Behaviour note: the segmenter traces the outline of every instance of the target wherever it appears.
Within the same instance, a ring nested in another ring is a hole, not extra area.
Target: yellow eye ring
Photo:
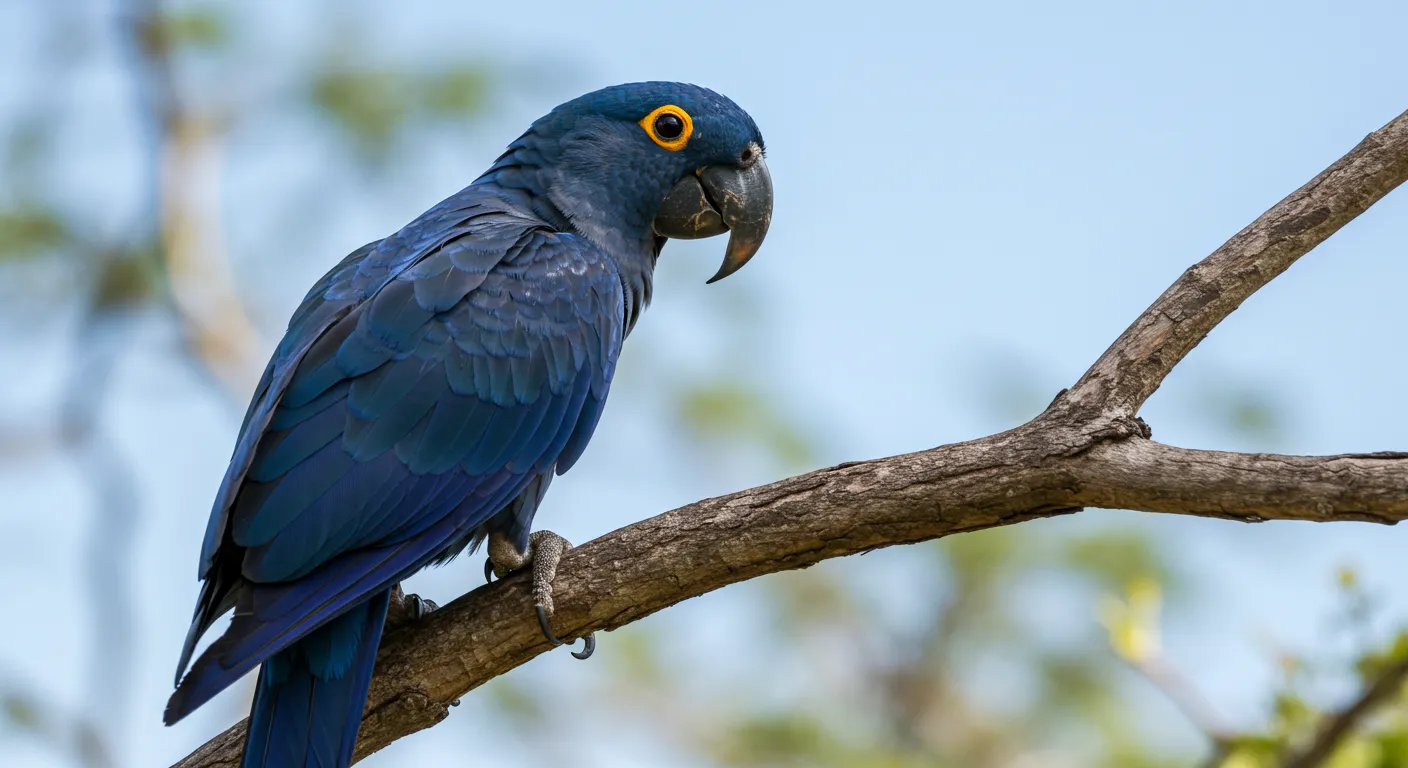
[[[692,118],[685,110],[675,105],[668,104],[655,109],[638,122],[655,144],[669,151],[679,151],[685,147],[693,132]]]

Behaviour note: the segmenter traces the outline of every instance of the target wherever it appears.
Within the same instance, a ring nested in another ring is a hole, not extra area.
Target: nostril
[[[743,149],[740,155],[739,161],[741,166],[745,168],[751,165],[756,159],[758,152],[755,146],[751,143]]]

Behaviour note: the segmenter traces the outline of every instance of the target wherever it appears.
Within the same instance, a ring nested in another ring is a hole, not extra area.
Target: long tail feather
[[[241,768],[345,768],[350,765],[390,597],[390,590],[380,593],[266,660],[261,668]]]

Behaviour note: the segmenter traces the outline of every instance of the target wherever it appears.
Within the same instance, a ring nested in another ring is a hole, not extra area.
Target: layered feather
[[[166,721],[175,722],[255,666],[343,616],[430,562],[446,559],[497,518],[515,538],[524,538],[549,476],[575,462],[595,424],[609,387],[625,329],[622,283],[611,259],[586,240],[544,228],[540,220],[522,213],[511,193],[473,185],[386,240],[362,248],[329,272],[296,313],[252,403],[208,528],[200,573],[207,581],[182,658],[182,669],[201,633],[231,604],[236,610],[230,628],[197,659],[167,706]]]

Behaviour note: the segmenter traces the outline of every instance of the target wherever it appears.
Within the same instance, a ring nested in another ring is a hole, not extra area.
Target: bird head
[[[772,184],[764,157],[764,142],[752,118],[730,99],[700,86],[665,81],[619,85],[592,92],[559,106],[532,126],[496,165],[533,163],[537,185],[583,235],[610,249],[619,243],[650,241],[657,252],[665,238],[694,239],[730,233],[722,266],[708,282],[714,282],[738,270],[758,251],[769,226],[772,208]]]

